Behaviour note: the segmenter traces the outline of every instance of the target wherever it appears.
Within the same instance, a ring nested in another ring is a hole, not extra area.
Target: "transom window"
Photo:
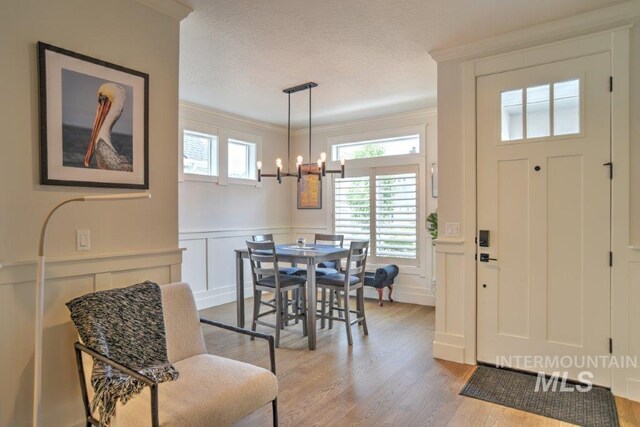
[[[256,144],[254,143],[229,138],[228,143],[228,174],[229,178],[248,179],[256,179],[255,162],[256,164]]]
[[[345,245],[354,240],[371,240],[370,255],[374,263],[400,259],[403,264],[417,265],[417,217],[417,167],[403,167],[401,168],[371,168],[365,170],[364,175],[335,180],[334,217],[334,228],[336,233],[345,235]]]
[[[564,81],[502,92],[501,97],[501,141],[511,141],[577,134],[581,133],[580,124],[580,79]]]
[[[217,176],[217,136],[188,130],[184,130],[183,135],[183,170],[185,174],[190,174],[212,176]]]
[[[360,159],[409,154],[419,153],[420,145],[420,134],[405,136],[346,143],[336,144],[332,146],[332,159],[337,161],[342,160]]]

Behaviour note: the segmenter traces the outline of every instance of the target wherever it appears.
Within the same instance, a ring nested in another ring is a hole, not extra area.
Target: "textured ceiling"
[[[313,117],[316,124],[339,122],[436,106],[436,64],[426,55],[429,50],[449,47],[525,27],[619,3],[624,0],[182,0],[195,10],[181,23],[180,66],[180,99],[247,117],[286,126],[287,100],[281,89],[314,80],[320,86],[313,90]],[[306,92],[292,95],[292,119],[294,127],[304,126],[308,117],[308,100]]]

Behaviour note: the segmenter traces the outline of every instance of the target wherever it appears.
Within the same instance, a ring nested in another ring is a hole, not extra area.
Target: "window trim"
[[[186,120],[180,120],[179,127],[179,151],[178,155],[179,161],[179,182],[191,181],[202,182],[211,182],[216,183],[219,181],[220,173],[220,136],[217,128]],[[212,175],[192,174],[184,172],[184,135],[185,131],[199,133],[216,137],[215,143],[215,147],[211,147],[210,155],[215,166],[216,174]]]

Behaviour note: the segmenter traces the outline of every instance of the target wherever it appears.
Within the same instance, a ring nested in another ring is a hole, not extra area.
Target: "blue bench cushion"
[[[377,288],[382,288],[394,284],[394,280],[399,273],[399,268],[395,265],[389,265],[382,267],[378,268],[375,272],[365,272],[365,285]]]

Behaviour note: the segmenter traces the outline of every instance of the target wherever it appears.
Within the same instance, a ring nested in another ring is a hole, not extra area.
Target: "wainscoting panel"
[[[181,232],[179,238],[179,245],[186,250],[183,258],[182,273],[183,280],[192,286],[198,309],[202,309],[234,301],[236,300],[236,265],[234,249],[246,247],[246,240],[250,240],[255,234],[273,234],[276,243],[284,243],[292,240],[290,228],[281,227],[258,229],[218,230]],[[244,265],[245,291],[245,296],[252,297],[252,288],[249,264],[245,261]]]
[[[433,346],[433,356],[439,358],[464,363],[464,274],[464,242],[440,240],[436,242],[436,305],[443,308],[436,310],[436,331]]]
[[[180,240],[180,247],[185,249],[183,257],[182,272],[182,280],[190,284],[194,293],[203,292],[207,291],[207,265],[205,261],[207,258],[207,239],[200,238],[193,240]]]
[[[273,234],[276,243],[292,243],[299,237],[306,237],[308,242],[313,242],[316,233],[331,233],[326,227],[272,227],[274,228],[231,230],[194,231],[180,232],[180,246],[185,248],[182,269],[182,276],[184,281],[191,284],[194,290],[198,308],[201,309],[236,301],[235,255],[234,249],[245,247],[245,241],[255,234]],[[427,268],[401,267],[401,272],[396,281],[393,296],[395,301],[425,305],[435,306],[435,294],[432,280],[431,263],[427,258]],[[245,296],[249,298],[252,294],[249,264],[245,260]],[[367,298],[377,299],[377,291],[366,287],[365,294]],[[367,270],[374,271],[378,265],[368,263]],[[206,270],[206,284],[202,284],[202,273]],[[384,297],[388,301],[388,290],[385,288]]]
[[[177,272],[182,261],[182,252],[178,248],[162,251],[108,255],[51,261],[47,263],[47,279],[45,283],[45,307],[43,339],[43,403],[44,425],[51,426],[83,425],[83,413],[75,363],[73,344],[77,339],[76,331],[71,322],[65,303],[71,299],[89,292],[125,286],[147,280],[165,284],[179,279]],[[26,426],[31,424],[33,371],[35,291],[36,262],[21,262],[5,265],[0,271],[0,366],[0,426]]]

